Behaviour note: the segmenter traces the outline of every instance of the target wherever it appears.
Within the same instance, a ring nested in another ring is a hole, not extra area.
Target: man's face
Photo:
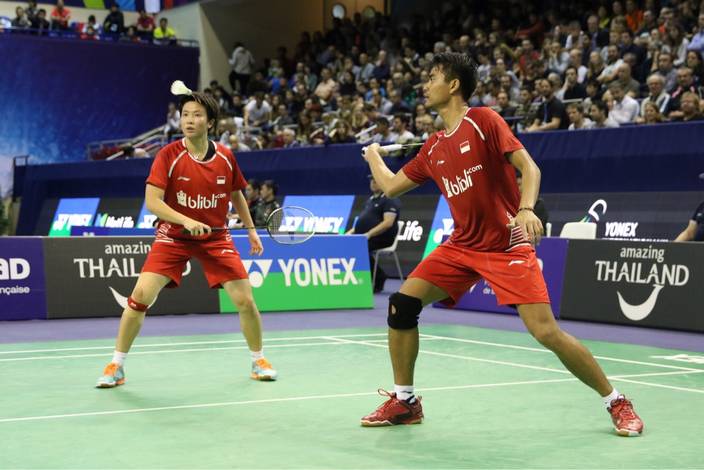
[[[659,79],[655,78],[651,78],[647,80],[647,84],[649,91],[652,96],[658,96],[662,91],[664,87],[663,84]]]
[[[581,115],[577,109],[573,107],[571,107],[567,109],[568,117],[571,123],[577,123],[581,117]]]
[[[566,80],[569,84],[574,85],[577,81],[577,73],[575,69],[573,68],[569,68],[566,72]]]
[[[631,76],[629,67],[625,65],[623,65],[619,67],[618,72],[618,78],[622,81],[630,81]]]
[[[570,64],[576,67],[580,67],[582,60],[582,55],[580,51],[575,49],[575,50],[570,51],[569,58],[570,56]]]
[[[591,32],[596,32],[598,28],[598,18],[593,15],[588,17],[587,24],[588,30]]]
[[[247,184],[246,188],[245,189],[245,195],[247,200],[249,201],[253,201],[259,198],[259,191],[250,184]]]
[[[273,192],[271,188],[266,184],[262,184],[261,187],[260,194],[263,200],[264,199],[268,199],[272,197],[273,196]]]
[[[684,87],[688,87],[692,84],[693,78],[691,70],[685,68],[681,68],[683,69],[678,69],[677,74],[677,81],[678,85]]]
[[[529,104],[532,100],[532,95],[529,91],[524,89],[525,90],[521,90],[520,95],[521,102],[524,104]]]
[[[533,50],[533,46],[530,40],[526,39],[524,39],[521,44],[523,51],[527,53],[527,52],[531,52]]]
[[[604,118],[604,116],[601,111],[597,106],[592,105],[590,108],[590,112],[591,116],[592,119],[598,122],[601,122]]]
[[[538,82],[538,91],[543,97],[547,98],[551,95],[552,89],[550,82],[547,80],[543,79]]]
[[[620,102],[624,97],[624,90],[620,87],[614,87],[610,89],[610,91],[612,95],[615,100]]]
[[[167,20],[165,19],[161,19],[160,22],[160,26],[163,30],[164,29],[167,27]]]
[[[660,54],[658,58],[658,68],[662,71],[667,71],[671,70],[672,66],[672,64],[671,57],[667,54]]]
[[[451,98],[450,88],[451,83],[447,83],[442,68],[436,66],[431,69],[428,82],[423,87],[423,94],[426,99],[425,105],[428,107],[432,107],[446,103]]]
[[[180,123],[182,131],[186,137],[191,138],[206,135],[209,127],[209,122],[207,116],[206,108],[202,105],[194,101],[188,101],[183,107],[181,113],[181,119]]]
[[[607,49],[607,58],[610,63],[614,62],[619,59],[617,58],[619,57],[618,52],[618,48],[614,45],[609,45]]]
[[[509,100],[508,95],[504,92],[498,94],[497,101],[498,105],[502,108],[506,108],[509,104]]]
[[[402,122],[400,118],[396,117],[393,120],[393,128],[395,132],[401,131],[402,127]]]

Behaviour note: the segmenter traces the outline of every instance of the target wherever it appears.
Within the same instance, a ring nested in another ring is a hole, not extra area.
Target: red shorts
[[[211,288],[219,287],[225,282],[232,280],[247,279],[248,275],[240,258],[239,254],[231,240],[224,239],[201,241],[171,239],[169,240],[156,240],[153,244],[141,272],[150,272],[160,274],[168,277],[172,280],[166,287],[178,287],[187,262],[192,258],[198,259],[202,266],[208,283]]]
[[[444,290],[450,296],[441,302],[453,307],[469,289],[483,277],[494,290],[499,305],[515,305],[550,302],[545,282],[534,249],[529,246],[518,246],[507,252],[479,252],[455,245],[446,243],[437,247],[428,257],[423,260],[409,276],[422,279]]]

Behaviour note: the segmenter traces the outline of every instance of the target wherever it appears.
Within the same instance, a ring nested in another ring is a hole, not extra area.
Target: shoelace
[[[380,388],[376,391],[382,396],[386,396],[390,398],[383,403],[383,404],[378,407],[375,413],[379,414],[383,412],[390,406],[394,403],[394,399],[396,398],[395,394],[393,394],[383,389]]]
[[[623,418],[628,419],[635,419],[636,416],[633,410],[632,405],[630,401],[624,398],[618,399],[613,407],[616,413]]]

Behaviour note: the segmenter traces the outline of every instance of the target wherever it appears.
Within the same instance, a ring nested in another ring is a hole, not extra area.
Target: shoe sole
[[[124,384],[126,379],[122,379],[115,382],[117,383],[114,384],[102,383],[98,383],[95,388],[113,388]]]
[[[409,425],[420,424],[423,422],[423,418],[418,418],[412,420],[403,422],[395,423],[387,420],[383,421],[369,421],[361,420],[361,427],[379,427],[399,425]]]
[[[258,376],[254,374],[251,374],[250,376],[253,380],[262,381],[276,381],[277,377],[269,376]]]
[[[616,432],[619,436],[626,437],[637,437],[641,435],[643,431],[639,431],[641,432],[631,430],[614,428]]]

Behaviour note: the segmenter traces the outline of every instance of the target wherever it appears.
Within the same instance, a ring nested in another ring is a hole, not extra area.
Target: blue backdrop
[[[704,187],[697,174],[704,172],[704,122],[683,124],[669,124],[586,131],[559,131],[548,133],[520,135],[521,139],[542,170],[541,191],[545,193],[650,191],[701,191]],[[45,198],[78,197],[138,197],[144,194],[144,183],[153,160],[132,160],[108,162],[88,162],[54,165],[32,165],[20,168],[15,177],[15,193],[23,197],[17,234],[33,234],[36,220]],[[263,179],[272,178],[279,182],[281,194],[368,194],[368,169],[362,158],[360,144],[238,153],[237,158],[245,177]],[[400,159],[386,159],[394,172],[408,161],[407,157]],[[438,193],[435,185],[429,183],[418,189],[418,193]]]
[[[93,141],[133,137],[164,122],[167,104],[172,98],[169,93],[170,82],[178,78],[195,88],[198,79],[199,53],[198,48],[167,47],[40,37],[15,34],[0,34],[0,53],[3,63],[0,85],[0,170],[8,171],[10,157],[18,155],[30,155],[35,163],[85,160],[85,144]],[[4,183],[0,174],[1,192],[7,191],[7,175]]]

